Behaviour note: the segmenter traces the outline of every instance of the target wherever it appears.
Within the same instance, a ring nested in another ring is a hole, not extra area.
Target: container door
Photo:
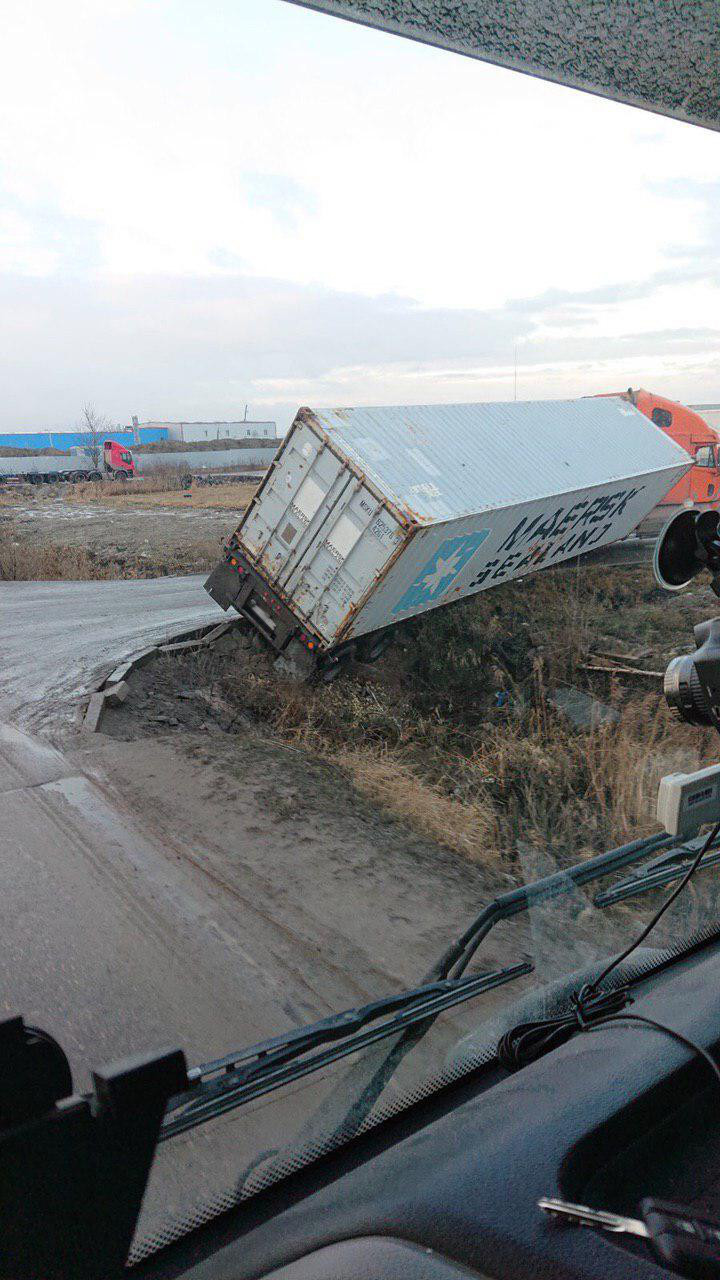
[[[267,484],[249,508],[246,518],[240,525],[239,534],[244,545],[273,583],[279,585],[285,581],[303,547],[314,535],[351,478],[344,465],[308,427],[302,425],[293,432]]]
[[[360,603],[381,577],[388,563],[405,538],[404,529],[382,502],[375,498],[361,480],[351,477],[351,482],[325,521],[322,529],[305,556],[299,559],[287,583],[287,594],[292,597],[294,607],[332,644],[353,632],[352,622]]]
[[[316,434],[303,423],[294,430],[274,470],[272,477],[250,508],[238,531],[241,541],[297,615],[312,625],[331,644],[403,539],[403,528],[384,506]]]

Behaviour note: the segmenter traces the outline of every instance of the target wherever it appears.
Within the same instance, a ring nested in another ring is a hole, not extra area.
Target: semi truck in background
[[[292,660],[294,673],[331,681],[350,657],[370,662],[380,655],[397,625],[437,608],[626,537],[684,477],[692,462],[675,440],[623,396],[574,400],[322,410],[301,409],[205,587],[215,602],[244,616],[278,654]]]
[[[611,393],[633,405],[688,453],[694,464],[640,524],[637,531],[641,536],[652,536],[658,533],[667,520],[681,508],[716,509],[720,503],[720,436],[696,410],[645,390],[631,388],[621,393]]]
[[[108,479],[125,482],[135,476],[135,463],[131,450],[110,439],[102,441],[101,462],[96,466],[89,446],[74,446],[70,451],[70,455],[42,454],[0,457],[0,482],[19,481],[32,484],[55,483],[63,481],[75,482]]]

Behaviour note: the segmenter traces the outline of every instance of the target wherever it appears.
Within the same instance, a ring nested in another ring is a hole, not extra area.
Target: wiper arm
[[[496,987],[532,972],[532,963],[524,962],[506,968],[456,979],[437,980],[341,1013],[200,1066],[187,1073],[192,1089],[169,1102],[158,1140],[166,1140],[337,1060]]]
[[[426,976],[426,981],[446,977],[452,972],[456,978],[463,973],[473,955],[486,936],[498,922],[526,911],[540,902],[547,901],[572,891],[575,887],[591,882],[631,864],[656,851],[667,847],[673,838],[662,832],[654,836],[634,841],[501,895],[483,909],[460,936],[441,956]]]
[[[634,896],[671,883],[684,875],[689,865],[696,856],[703,842],[703,836],[686,841],[683,845],[673,847],[661,856],[650,861],[625,880],[602,891],[593,900],[595,906],[599,908],[609,907]],[[720,848],[716,843],[698,865],[695,875],[720,863]]]

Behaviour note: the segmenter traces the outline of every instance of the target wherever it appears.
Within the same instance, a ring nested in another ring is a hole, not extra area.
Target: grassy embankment
[[[681,724],[665,705],[658,677],[595,674],[584,669],[592,649],[648,650],[641,668],[661,671],[674,653],[692,647],[692,623],[713,612],[715,601],[709,590],[696,591],[691,599],[663,596],[651,582],[649,570],[568,567],[490,591],[460,605],[431,613],[373,668],[363,667],[329,687],[312,688],[277,679],[267,655],[250,645],[233,664],[207,656],[188,660],[181,684],[209,682],[222,704],[272,730],[282,741],[309,751],[341,769],[359,790],[421,832],[474,859],[501,865],[521,843],[575,858],[657,829],[654,813],[658,777],[673,770],[699,767],[717,757],[717,735]],[[618,710],[619,722],[586,730],[574,729],[552,704],[552,691],[563,684],[582,688]],[[498,707],[498,691],[509,697]]]

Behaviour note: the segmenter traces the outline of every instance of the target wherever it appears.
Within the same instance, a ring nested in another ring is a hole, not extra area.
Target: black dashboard
[[[436,1280],[469,1273],[489,1277],[585,1277],[596,1280],[669,1274],[653,1261],[644,1242],[569,1226],[545,1217],[536,1206],[541,1195],[553,1195],[633,1215],[645,1194],[672,1199],[720,1216],[720,1091],[706,1063],[667,1036],[643,1026],[617,1023],[578,1035],[557,1050],[510,1076],[495,1062],[332,1155],[267,1190],[132,1270],[137,1277],[191,1276],[195,1280],[244,1280],[277,1274],[278,1280],[305,1280],[309,1275],[349,1280],[365,1276]],[[720,1041],[720,944],[712,943],[635,987],[633,1011],[666,1023],[712,1051]]]

